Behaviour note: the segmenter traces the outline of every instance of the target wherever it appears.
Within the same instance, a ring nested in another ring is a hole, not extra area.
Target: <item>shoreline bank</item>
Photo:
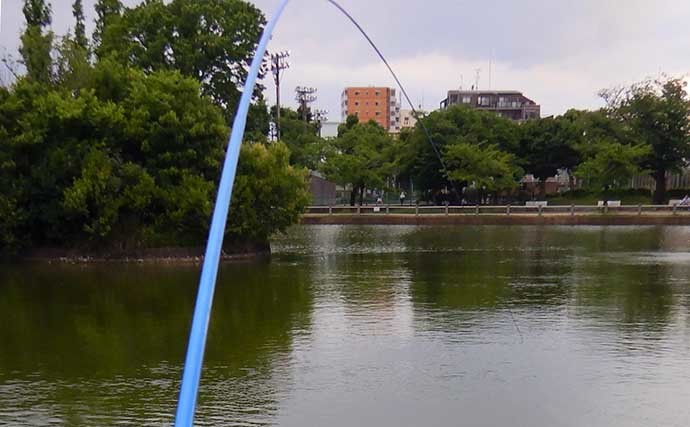
[[[72,264],[89,264],[112,263],[143,264],[199,264],[203,262],[205,248],[201,247],[196,248],[178,247],[139,249],[131,251],[93,251],[72,249],[46,248],[37,249],[23,254],[8,258],[6,261]],[[222,252],[221,257],[221,262],[234,262],[263,259],[271,256],[270,245],[258,245],[231,252]]]
[[[512,215],[496,214],[483,214],[479,215],[465,214],[422,214],[418,215],[410,214],[362,214],[358,215],[340,214],[307,214],[302,217],[301,224],[306,225],[455,225],[459,226],[468,225],[540,225],[605,226],[641,226],[654,225],[677,226],[690,226],[690,215],[674,215],[670,214],[656,215],[648,214],[644,215],[604,214],[580,214],[576,215],[564,214],[516,214]]]

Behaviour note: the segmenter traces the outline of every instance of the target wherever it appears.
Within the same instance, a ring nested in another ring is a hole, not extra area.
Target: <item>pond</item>
[[[690,227],[511,227],[301,226],[274,240],[272,260],[224,264],[219,274],[198,407],[197,426],[445,426],[686,426],[690,415]],[[0,425],[159,426],[172,424],[198,277],[198,266],[117,264],[85,265],[20,264],[0,268]]]

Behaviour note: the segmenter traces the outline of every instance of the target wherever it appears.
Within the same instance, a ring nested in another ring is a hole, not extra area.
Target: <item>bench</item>
[[[613,207],[621,207],[622,203],[619,199],[618,201],[598,201],[598,207],[602,207],[608,205],[606,206]]]

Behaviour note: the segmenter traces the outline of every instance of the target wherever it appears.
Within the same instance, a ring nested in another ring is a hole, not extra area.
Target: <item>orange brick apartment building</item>
[[[374,120],[391,133],[396,133],[400,131],[400,105],[397,99],[396,90],[392,88],[382,87],[348,87],[343,91],[341,101],[342,117],[343,123],[349,115],[358,115],[360,122],[366,122],[370,120]]]

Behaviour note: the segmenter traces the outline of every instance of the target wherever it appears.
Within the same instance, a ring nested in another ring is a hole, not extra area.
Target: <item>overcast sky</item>
[[[571,108],[597,108],[601,104],[596,94],[600,89],[656,76],[661,72],[682,77],[690,72],[690,0],[475,0],[341,0],[341,4],[348,9],[368,32],[393,65],[414,101],[427,109],[437,108],[449,89],[457,89],[463,80],[467,89],[475,82],[475,69],[481,69],[479,88],[489,88],[489,64],[492,60],[491,89],[519,90],[542,105],[542,115],[560,114]],[[291,50],[291,67],[284,75],[282,98],[294,106],[294,87],[300,85],[318,87],[318,100],[313,106],[329,110],[331,119],[340,119],[340,95],[344,87],[354,85],[394,86],[394,82],[366,42],[345,18],[324,0],[292,0],[275,33],[270,50]],[[2,0],[1,51],[15,52],[23,21],[21,10],[22,0]],[[61,34],[71,25],[71,0],[52,0],[54,12],[54,30]],[[254,0],[267,16],[271,15],[279,0]],[[267,97],[272,103],[275,96],[272,82],[266,79]],[[84,0],[91,21],[93,0]],[[132,5],[136,0],[124,1]]]

